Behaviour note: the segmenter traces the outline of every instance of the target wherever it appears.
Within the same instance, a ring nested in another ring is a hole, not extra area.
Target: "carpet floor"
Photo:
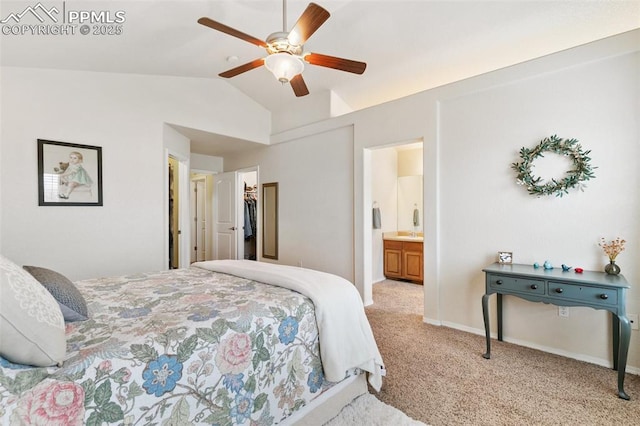
[[[365,309],[387,370],[380,394],[370,390],[380,400],[402,411],[412,418],[433,426],[448,425],[640,425],[640,376],[626,373],[625,390],[631,397],[631,402],[617,398],[617,373],[608,368],[504,342],[492,341],[492,357],[489,361],[481,357],[485,350],[485,337],[449,328],[430,325],[423,322],[423,286],[388,280],[373,285],[374,303]]]

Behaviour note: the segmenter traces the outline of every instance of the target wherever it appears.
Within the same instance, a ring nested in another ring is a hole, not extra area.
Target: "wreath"
[[[517,184],[525,186],[529,194],[537,196],[550,195],[554,194],[558,197],[568,194],[568,190],[577,187],[583,192],[585,186],[583,182],[595,177],[593,171],[596,167],[592,167],[589,163],[591,159],[588,155],[591,151],[583,151],[581,146],[576,139],[562,139],[554,135],[543,139],[534,149],[521,148],[520,152],[521,162],[513,163],[511,167],[517,172]],[[547,182],[541,183],[541,178],[533,175],[531,170],[535,159],[542,157],[544,152],[550,152],[565,156],[570,157],[574,167],[566,172],[564,177],[558,180],[553,178]]]

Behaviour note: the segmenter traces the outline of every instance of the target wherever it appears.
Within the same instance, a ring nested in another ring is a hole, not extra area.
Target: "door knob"
[[[236,227],[232,227],[228,229],[231,230],[235,231],[237,228]]]

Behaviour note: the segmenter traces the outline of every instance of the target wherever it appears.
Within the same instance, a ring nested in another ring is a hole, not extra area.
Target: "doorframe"
[[[378,150],[387,149],[420,143],[422,144],[423,152],[422,182],[423,192],[423,203],[420,209],[423,213],[423,233],[427,225],[424,223],[426,202],[424,196],[425,179],[424,150],[425,143],[423,137],[397,141],[369,147],[363,148],[363,203],[365,207],[365,212],[371,212],[366,208],[373,205],[373,185],[372,152]],[[364,283],[363,300],[365,306],[373,303],[371,287],[375,284],[373,270],[373,250],[374,242],[372,236],[372,217],[370,213],[365,213],[364,221],[363,244],[364,251],[363,256],[363,279]],[[426,252],[426,240],[423,244],[423,264]]]
[[[193,174],[203,175],[205,179],[206,185],[207,219],[208,224],[207,229],[207,244],[208,250],[206,250],[206,260],[210,260],[214,259],[214,217],[215,213],[214,208],[214,187],[213,189],[214,179],[217,174],[224,173],[221,171],[215,171],[204,169],[190,169],[190,179]]]
[[[178,263],[178,268],[184,268],[190,266],[190,222],[189,218],[190,212],[189,186],[190,182],[190,159],[168,148],[165,148],[164,163],[168,164],[170,156],[178,162],[178,197],[179,231],[178,246],[179,250]],[[169,228],[169,216],[168,212],[169,198],[169,176],[168,167],[164,166],[164,171],[164,220],[163,220],[166,237],[164,239],[164,258],[165,266],[169,255],[169,238],[166,232]]]
[[[409,143],[410,140],[423,142],[423,230],[425,236],[423,246],[423,260],[424,276],[423,289],[424,305],[423,322],[435,325],[442,325],[439,280],[440,249],[439,216],[439,178],[438,145],[439,135],[435,133],[430,137],[426,135],[414,138],[408,138],[400,142],[363,147],[361,148],[362,204],[360,212],[361,216],[362,265],[361,276],[363,301],[365,305],[373,303],[372,294],[373,279],[372,266],[372,241],[371,237],[372,217],[370,208],[372,204],[371,151],[380,148]]]
[[[189,178],[189,192],[190,204],[189,217],[191,225],[195,227],[195,242],[193,238],[194,228],[191,228],[190,233],[190,242],[189,246],[190,254],[194,253],[192,248],[197,247],[196,254],[196,261],[198,261],[198,252],[201,246],[198,242],[198,232],[200,231],[200,227],[199,223],[192,220],[197,213],[198,207],[196,194],[196,199],[195,212],[193,204],[194,189],[193,185],[201,181],[204,185],[204,219],[205,223],[204,232],[204,242],[203,240],[205,256],[204,260],[208,260],[207,257],[210,257],[211,247],[211,228],[210,218],[211,216],[208,197],[209,191],[207,179],[208,174],[198,173],[191,170]],[[194,261],[190,255],[190,262]],[[197,220],[202,218],[196,216]],[[194,174],[198,176],[194,178]]]

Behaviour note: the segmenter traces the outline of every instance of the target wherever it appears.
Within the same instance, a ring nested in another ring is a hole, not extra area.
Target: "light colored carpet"
[[[325,424],[325,426],[425,426],[424,423],[412,419],[399,410],[378,400],[375,396],[367,393],[357,398],[350,404],[343,408],[340,414]]]
[[[472,425],[477,426],[518,426],[522,425],[551,426],[605,426],[640,426],[640,375],[626,374],[625,390],[631,397],[630,402],[617,398],[617,372],[604,367],[504,342],[492,341],[492,358],[488,361],[481,356],[485,350],[485,337],[446,327],[426,324],[422,321],[423,286],[403,282],[385,281],[373,285],[374,304],[367,307],[366,311],[387,370],[380,393],[374,394],[379,400],[399,409],[412,418],[434,426]]]

